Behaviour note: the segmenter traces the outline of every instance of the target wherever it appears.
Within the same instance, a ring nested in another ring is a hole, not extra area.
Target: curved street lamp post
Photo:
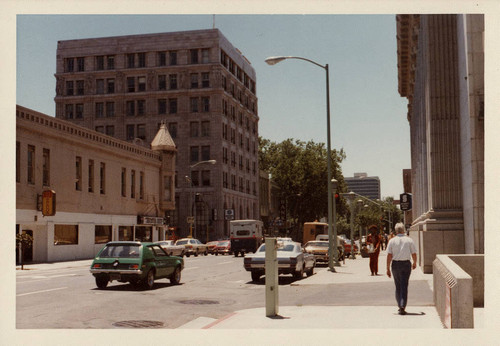
[[[341,266],[337,259],[337,249],[335,246],[332,252],[332,238],[336,239],[332,233],[332,204],[331,159],[331,150],[330,127],[330,108],[329,85],[329,69],[328,64],[324,65],[324,66],[312,60],[306,58],[294,56],[277,56],[265,59],[265,62],[270,65],[274,65],[286,59],[297,59],[306,61],[324,69],[326,73],[326,94],[327,116],[327,153],[328,157],[327,159],[328,181],[327,183],[328,187],[328,224],[329,246],[329,255],[333,253],[336,260],[336,265]],[[333,261],[329,260],[329,271],[335,272]]]
[[[194,186],[192,178],[192,169],[197,166],[203,164],[212,164],[212,165],[216,164],[216,160],[207,160],[205,161],[201,161],[194,164],[189,167],[190,169],[190,174],[188,178],[186,175],[186,179],[190,181],[191,189],[191,195],[190,193],[191,200],[189,204],[191,206],[193,206],[193,221],[190,225],[190,236],[192,239],[193,235],[193,223],[194,225],[194,238],[196,238],[196,201],[194,195]]]

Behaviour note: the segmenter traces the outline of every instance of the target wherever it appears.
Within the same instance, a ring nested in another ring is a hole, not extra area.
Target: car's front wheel
[[[96,279],[96,285],[99,289],[103,289],[106,288],[109,281],[107,277],[101,276],[97,276]]]
[[[260,278],[261,274],[257,272],[251,272],[251,277],[253,282],[254,281],[256,282],[260,280]]]
[[[146,277],[144,281],[144,285],[146,289],[152,289],[154,285],[154,270],[152,269],[150,270],[149,270]]]
[[[178,285],[180,283],[181,277],[181,270],[179,266],[175,268],[175,270],[171,277],[170,278],[170,282],[173,284]]]
[[[300,270],[295,272],[294,275],[295,278],[298,279],[302,279],[303,277],[304,270],[304,266],[302,266]]]

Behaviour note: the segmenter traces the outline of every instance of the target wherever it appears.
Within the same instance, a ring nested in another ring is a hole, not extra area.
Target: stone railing
[[[484,307],[484,255],[437,255],[433,263],[434,302],[439,315],[443,323],[446,328],[474,328],[474,307]]]

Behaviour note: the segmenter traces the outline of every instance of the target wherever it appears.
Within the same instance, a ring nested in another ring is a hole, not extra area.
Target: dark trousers
[[[370,269],[372,274],[378,274],[378,267],[379,251],[375,251],[377,252],[371,253],[369,255],[369,263]]]
[[[411,274],[411,261],[392,261],[392,273],[394,280],[396,288],[395,295],[396,300],[399,308],[405,308],[407,304],[408,286],[409,279]]]

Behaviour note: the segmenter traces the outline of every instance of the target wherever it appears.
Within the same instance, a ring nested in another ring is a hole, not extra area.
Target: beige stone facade
[[[175,169],[175,147],[157,144],[157,150],[147,149],[23,107],[17,105],[16,115],[16,233],[25,231],[34,237],[34,245],[25,259],[41,262],[92,258],[106,241],[139,239],[153,241],[165,238],[163,217],[167,211],[174,209],[175,190],[173,185]],[[56,214],[47,217],[42,211],[42,195],[44,191],[54,191],[56,195]]]
[[[152,141],[161,123],[165,123],[177,147],[175,212],[169,214],[170,225],[176,227],[179,236],[186,236],[190,233],[186,217],[196,215],[195,235],[202,240],[223,238],[229,235],[228,221],[224,219],[225,211],[233,208],[236,219],[259,219],[258,121],[255,72],[250,63],[217,29],[193,31],[58,41],[56,81],[56,117],[127,141],[146,146]],[[215,165],[201,164],[191,169],[193,165],[206,160],[217,160]],[[195,212],[193,206],[195,199],[197,207]]]
[[[410,235],[415,239],[418,245],[420,264],[426,272],[432,272],[432,262],[437,254],[480,254],[484,252],[484,15],[397,15],[399,93],[408,99],[408,118],[410,125],[412,172],[411,178],[413,198],[412,223]]]

